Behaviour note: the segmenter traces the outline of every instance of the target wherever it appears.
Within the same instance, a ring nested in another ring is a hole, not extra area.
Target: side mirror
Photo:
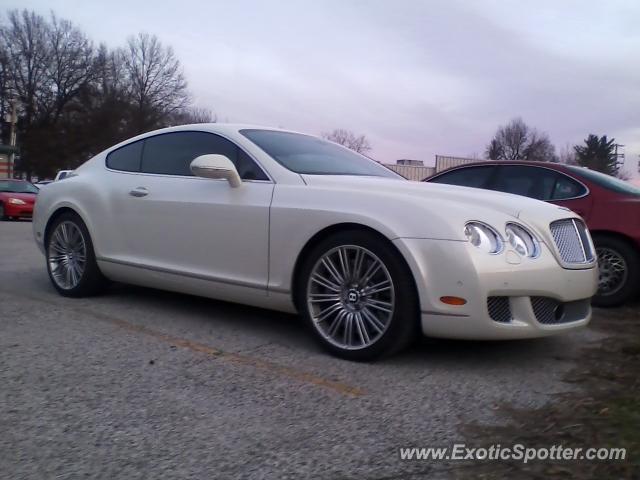
[[[200,177],[215,179],[226,179],[233,188],[239,187],[242,183],[241,179],[235,166],[226,156],[217,154],[209,154],[196,157],[191,163],[190,168],[193,174]]]

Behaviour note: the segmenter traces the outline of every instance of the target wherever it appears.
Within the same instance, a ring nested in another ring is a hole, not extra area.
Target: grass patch
[[[640,473],[640,305],[613,310],[599,310],[591,327],[611,335],[596,345],[585,348],[577,359],[575,367],[564,380],[575,385],[571,392],[556,395],[545,407],[534,409],[514,409],[505,404],[500,411],[507,421],[503,426],[468,425],[464,428],[468,445],[487,445],[498,443],[504,446],[518,443],[537,448],[558,445],[565,447],[623,447],[628,450],[625,461],[534,461],[525,465],[517,461],[484,462],[461,466],[457,471],[459,478],[529,478],[533,479],[598,478],[639,479]]]

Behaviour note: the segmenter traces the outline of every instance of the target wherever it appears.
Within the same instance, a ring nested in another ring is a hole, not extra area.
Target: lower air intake
[[[487,304],[489,315],[493,320],[499,323],[507,323],[511,322],[512,318],[511,310],[510,308],[509,297],[503,296],[492,296],[487,298]]]
[[[536,318],[539,323],[547,325],[559,324],[582,320],[588,316],[590,309],[590,300],[586,299],[569,302],[561,302],[555,299],[547,297],[537,297],[531,297],[531,304]]]

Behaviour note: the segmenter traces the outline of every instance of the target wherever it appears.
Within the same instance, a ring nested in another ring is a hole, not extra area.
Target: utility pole
[[[16,128],[17,120],[17,102],[15,98],[10,101],[10,112],[7,116],[7,120],[10,125],[10,132],[9,145],[14,150],[9,154],[8,173],[8,178],[13,178],[14,170],[15,154],[15,150],[17,138]]]
[[[619,168],[621,168],[624,164],[625,159],[625,155],[623,151],[620,153],[618,153],[618,148],[622,149],[626,146],[618,143],[614,144],[615,150],[614,154],[616,159],[616,163]]]

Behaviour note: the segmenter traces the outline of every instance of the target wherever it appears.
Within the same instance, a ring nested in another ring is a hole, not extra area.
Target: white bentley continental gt
[[[289,131],[223,124],[202,124],[169,128],[140,135],[96,155],[63,180],[44,186],[38,196],[33,223],[35,239],[44,254],[52,285],[64,296],[77,297],[98,293],[107,279],[302,314],[320,344],[342,358],[365,360],[400,350],[421,332],[426,336],[471,339],[508,339],[536,337],[566,332],[590,322],[590,297],[596,292],[598,275],[592,240],[580,217],[565,209],[525,197],[471,188],[407,181],[374,161],[326,140]]]

